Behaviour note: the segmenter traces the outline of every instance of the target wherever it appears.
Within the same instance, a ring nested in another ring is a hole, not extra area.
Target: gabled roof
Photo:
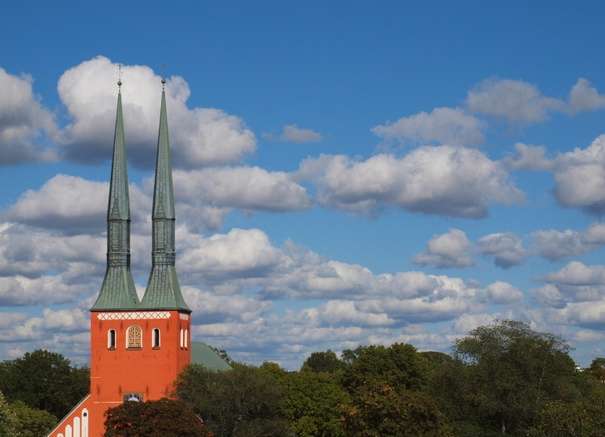
[[[217,352],[208,345],[201,342],[191,342],[191,364],[197,364],[203,366],[209,370],[216,371],[223,371],[230,370],[231,366],[224,359],[219,356]]]

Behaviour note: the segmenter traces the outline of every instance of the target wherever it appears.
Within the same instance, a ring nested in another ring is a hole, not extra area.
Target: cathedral
[[[144,296],[139,301],[130,267],[130,214],[126,151],[121,96],[121,82],[118,82],[117,107],[107,217],[107,266],[100,292],[90,311],[90,393],[50,432],[49,437],[102,437],[104,433],[104,412],[126,401],[157,400],[171,395],[175,381],[180,372],[192,362],[202,364],[213,370],[226,370],[229,366],[207,345],[191,342],[191,311],[182,295],[175,267],[175,210],[165,91],[163,79],[158,139],[156,152],[154,189],[152,213],[152,266]]]

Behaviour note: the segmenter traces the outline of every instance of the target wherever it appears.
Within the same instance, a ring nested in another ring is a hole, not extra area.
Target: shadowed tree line
[[[175,388],[175,399],[140,403],[128,402],[109,411],[106,436],[286,437],[290,436],[353,437],[395,436],[408,437],[493,437],[502,435],[523,437],[595,437],[605,435],[605,358],[595,358],[588,369],[578,370],[569,353],[569,346],[560,337],[534,331],[523,322],[501,321],[491,325],[478,327],[453,345],[452,353],[419,352],[409,344],[372,345],[344,351],[340,357],[331,351],[312,353],[298,371],[286,371],[275,363],[267,362],[258,367],[232,362],[232,371],[214,372],[193,364],[180,375]],[[37,351],[20,359],[1,363],[0,372],[0,435],[33,436],[51,419],[55,421],[88,391],[86,369],[73,368],[61,355]],[[15,369],[29,369],[34,380],[26,383]],[[29,423],[33,433],[28,434],[18,430]],[[66,401],[66,390],[74,398]],[[54,377],[64,382],[55,386]]]

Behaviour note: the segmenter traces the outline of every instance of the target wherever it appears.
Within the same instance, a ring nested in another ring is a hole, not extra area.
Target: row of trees
[[[365,346],[343,352],[340,357],[330,351],[313,353],[298,371],[290,372],[273,363],[265,363],[259,367],[235,363],[230,371],[217,373],[195,365],[189,366],[178,379],[175,389],[175,400],[126,404],[110,411],[107,418],[107,437],[146,435],[223,437],[274,436],[370,437],[374,436],[455,437],[526,436],[592,437],[603,436],[605,427],[605,359],[595,359],[589,369],[578,371],[565,342],[553,335],[536,332],[521,322],[504,321],[477,328],[454,344],[451,355],[435,352],[418,352],[412,345]],[[65,360],[55,354],[39,351],[0,365],[0,390],[5,393],[9,403],[0,404],[0,426],[19,423],[14,406],[19,402],[28,408],[45,410],[59,417],[64,409],[65,385],[55,394],[46,372],[56,371],[41,363],[46,359]],[[75,399],[66,408],[73,406],[88,390],[79,384],[86,371],[68,365],[60,376],[72,387]],[[16,368],[25,369],[23,361],[35,362],[34,358],[41,359],[36,365],[44,371],[29,374],[30,378],[38,379],[23,385]]]
[[[59,354],[42,350],[38,350],[17,359],[0,363],[0,436],[37,437],[45,436],[55,425],[59,417],[63,417],[88,392],[89,384],[89,369],[72,366],[69,360]]]

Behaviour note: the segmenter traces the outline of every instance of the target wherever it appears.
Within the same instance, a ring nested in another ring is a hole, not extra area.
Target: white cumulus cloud
[[[58,86],[59,95],[72,120],[62,133],[60,141],[68,158],[83,162],[98,162],[110,158],[112,144],[117,89],[116,84],[118,65],[105,57],[98,56],[69,69],[61,76]],[[186,103],[191,93],[188,84],[182,77],[174,76],[167,79],[166,93],[171,140],[175,165],[183,167],[196,167],[238,161],[246,154],[255,150],[256,138],[240,118],[213,108],[188,107]],[[139,166],[150,166],[154,161],[154,149],[157,139],[161,91],[160,78],[150,67],[139,65],[123,65],[122,70],[122,93],[126,138],[129,158],[131,162]]]
[[[511,204],[523,200],[523,195],[510,180],[507,172],[496,162],[491,160],[478,150],[448,146],[424,146],[413,150],[401,158],[388,154],[378,154],[361,162],[342,155],[323,155],[318,158],[310,158],[302,161],[298,174],[298,178],[312,180],[317,188],[318,201],[323,205],[354,212],[370,214],[388,206],[398,206],[409,211],[460,217],[479,218],[487,215],[489,205],[493,203]]]
[[[402,118],[396,121],[383,124],[372,128],[373,133],[387,141],[395,141],[405,143],[441,143],[464,146],[481,144],[484,140],[483,130],[484,126],[480,120],[458,108],[441,107],[433,109],[430,113],[422,112]]]
[[[436,268],[467,267],[473,265],[473,260],[471,254],[471,243],[464,232],[458,229],[450,229],[446,234],[436,235],[428,242],[425,250],[414,257],[414,262],[420,265],[438,267]]]

